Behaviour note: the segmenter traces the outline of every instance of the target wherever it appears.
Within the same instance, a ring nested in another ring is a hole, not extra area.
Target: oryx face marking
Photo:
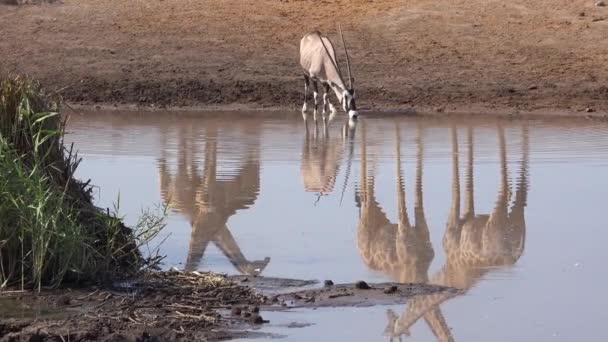
[[[348,113],[350,118],[352,118],[357,117],[358,113],[357,112],[355,100],[356,100],[356,95],[354,91],[355,90],[345,90],[342,95],[342,104],[344,111]]]

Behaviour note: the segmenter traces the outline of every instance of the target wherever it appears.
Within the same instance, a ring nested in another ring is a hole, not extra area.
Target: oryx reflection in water
[[[321,131],[316,123],[310,129],[309,124],[305,119],[305,136],[302,149],[302,155],[300,171],[305,191],[310,192],[317,193],[318,199],[333,192],[340,169],[346,154],[346,159],[345,182],[341,191],[344,192],[350,173],[354,151],[354,140],[356,129],[357,121],[353,119],[348,119],[341,128],[340,134],[330,134],[330,121],[325,124]]]
[[[240,166],[235,172],[219,177],[218,162],[218,128],[209,122],[203,131],[205,135],[202,161],[198,159],[197,148],[194,144],[197,139],[192,127],[181,126],[178,137],[179,143],[177,162],[177,170],[173,175],[169,169],[165,154],[167,147],[163,147],[163,154],[158,163],[161,183],[161,195],[165,203],[170,204],[188,218],[192,229],[185,270],[196,270],[210,242],[215,244],[241,274],[256,275],[262,272],[270,261],[269,256],[262,260],[249,261],[243,254],[227,226],[228,219],[240,210],[245,210],[254,204],[260,191],[260,182],[259,137],[255,136],[252,142],[248,143]],[[256,127],[252,132],[260,132]]]
[[[500,165],[499,184],[495,206],[491,214],[479,214],[475,211],[473,166],[474,152],[474,134],[472,126],[467,128],[467,155],[464,214],[460,210],[460,188],[457,129],[452,125],[451,131],[452,153],[452,200],[443,242],[446,258],[445,264],[435,275],[428,277],[428,270],[434,254],[425,217],[422,192],[423,152],[423,133],[418,126],[416,142],[417,147],[414,216],[414,224],[410,223],[405,202],[405,192],[401,166],[401,157],[399,127],[396,127],[395,152],[398,220],[395,224],[390,222],[376,200],[374,193],[374,166],[369,164],[366,143],[365,127],[361,128],[361,178],[356,198],[360,212],[357,239],[360,255],[369,267],[386,273],[399,282],[410,283],[429,283],[459,289],[461,292],[443,292],[427,295],[418,295],[408,301],[405,312],[400,316],[388,310],[388,325],[385,332],[391,339],[409,334],[410,327],[422,317],[439,341],[454,341],[452,333],[441,311],[441,305],[452,298],[464,294],[492,269],[514,265],[523,253],[526,229],[524,214],[527,199],[529,154],[528,131],[525,123],[522,128],[521,158],[514,198],[511,204],[511,189],[508,176],[505,130],[500,123],[496,127]]]

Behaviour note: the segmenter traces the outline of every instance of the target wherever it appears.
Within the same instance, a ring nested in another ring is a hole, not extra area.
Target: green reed
[[[67,282],[104,282],[133,275],[144,268],[154,266],[160,259],[157,254],[142,258],[140,248],[156,237],[164,225],[165,209],[158,212],[145,212],[134,229],[126,227],[116,213],[118,208],[112,212],[98,208],[93,203],[90,182],[82,182],[73,176],[80,161],[72,146],[68,149],[63,144],[65,122],[56,110],[61,100],[56,94],[46,94],[38,83],[26,77],[0,78],[0,289],[19,284],[23,288],[30,287],[57,286]]]

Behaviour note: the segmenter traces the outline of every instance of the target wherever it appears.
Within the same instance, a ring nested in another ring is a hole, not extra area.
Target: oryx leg
[[[330,86],[329,84],[325,84],[324,99],[324,104],[325,106],[326,103],[330,113],[330,121],[336,113],[337,112],[336,109],[331,102],[330,99],[329,95],[330,91]],[[325,111],[325,107],[324,106],[324,111]]]
[[[308,90],[310,82],[310,78],[309,76],[305,74],[304,77],[304,99],[303,104],[302,111],[304,114],[307,110],[307,104]]]
[[[313,79],[312,78],[313,88],[314,88],[313,92],[314,106],[313,117],[315,122],[317,121],[318,103],[319,102],[318,95],[319,95],[318,88],[318,84],[317,80]]]
[[[323,103],[322,116],[324,128],[325,131],[327,131],[327,114],[326,116],[327,110],[329,88],[329,84],[327,83],[323,83],[324,92],[323,97]]]
[[[325,119],[325,116],[327,111],[329,100],[328,95],[329,97],[329,90],[330,88],[328,83],[324,83],[323,86],[324,90],[323,99],[323,109],[322,113]]]

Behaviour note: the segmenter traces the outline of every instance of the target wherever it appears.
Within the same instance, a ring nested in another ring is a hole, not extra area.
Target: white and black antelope
[[[305,83],[304,96],[304,103],[302,111],[305,115],[307,111],[307,105],[308,89],[311,82],[314,88],[313,92],[314,108],[314,120],[317,121],[318,99],[319,92],[317,82],[320,82],[324,88],[322,116],[325,122],[328,106],[331,115],[335,114],[336,110],[328,99],[330,87],[333,90],[341,104],[344,111],[347,112],[350,118],[356,118],[358,115],[355,102],[356,96],[353,86],[353,79],[351,73],[350,61],[341,28],[339,29],[346,57],[346,61],[348,72],[348,87],[346,86],[336,58],[332,42],[326,36],[322,36],[319,31],[313,31],[305,34],[300,43],[300,63],[304,71],[304,79]]]

